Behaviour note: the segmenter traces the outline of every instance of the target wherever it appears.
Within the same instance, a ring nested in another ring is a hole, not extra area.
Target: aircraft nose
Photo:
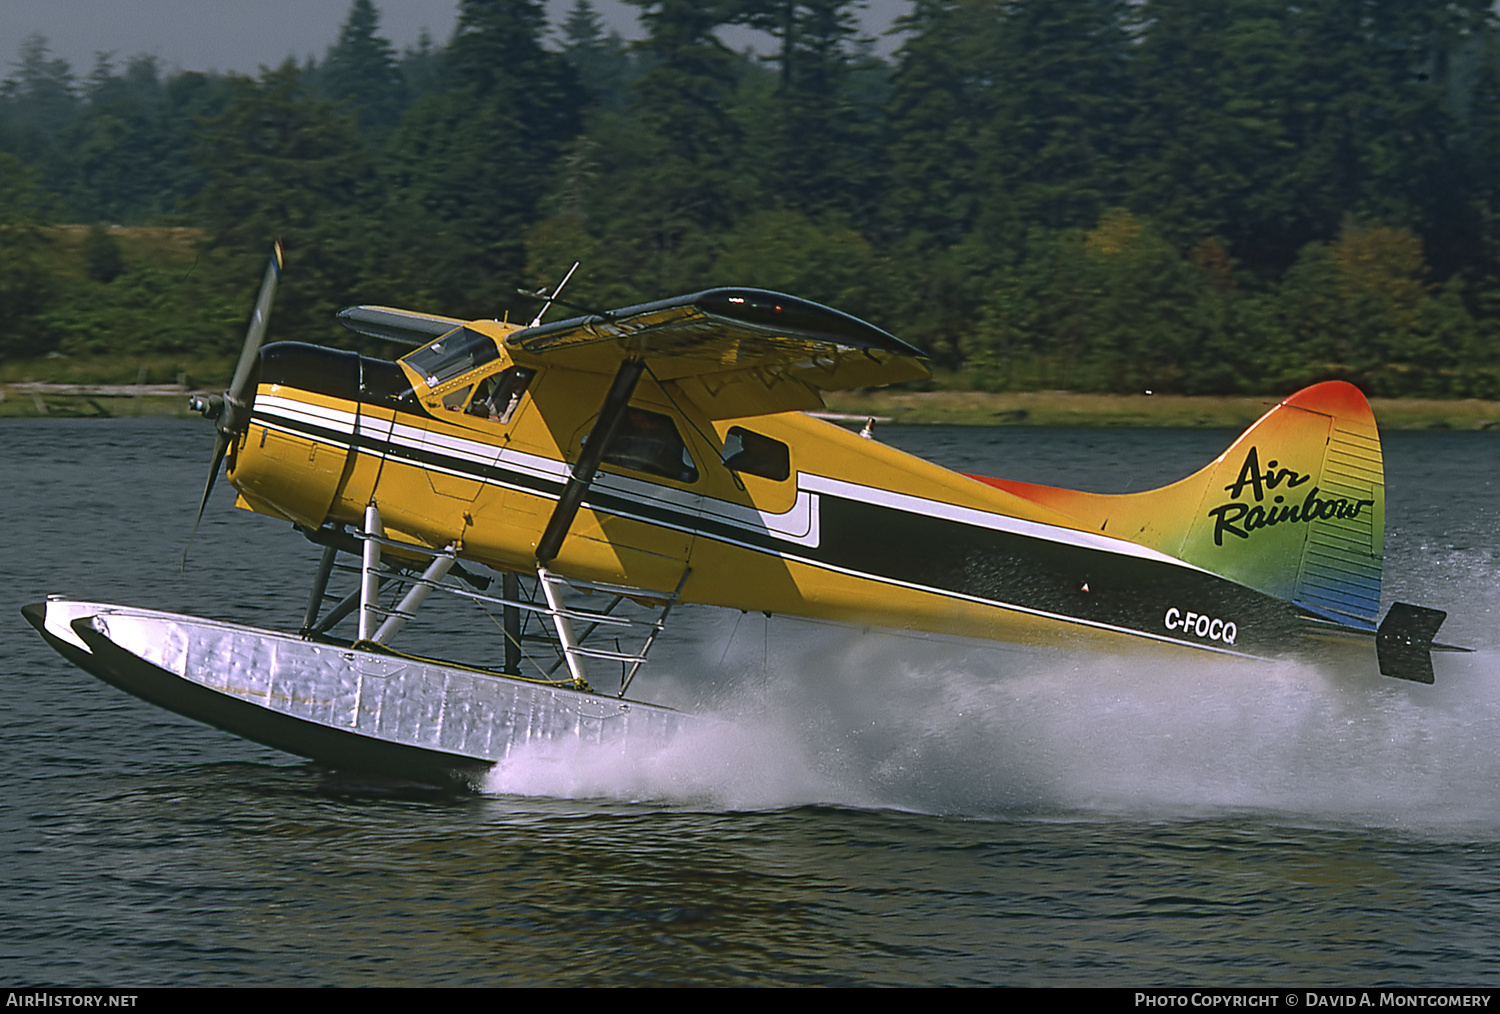
[[[359,401],[360,377],[360,356],[356,353],[297,342],[280,342],[264,347],[259,364],[259,384],[278,385],[352,401]]]

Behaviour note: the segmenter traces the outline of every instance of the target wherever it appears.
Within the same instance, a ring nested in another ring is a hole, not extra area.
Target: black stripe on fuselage
[[[983,601],[1022,607],[1035,612],[1078,619],[1099,626],[1123,628],[1186,643],[1253,654],[1275,652],[1297,625],[1297,611],[1288,603],[1202,570],[1169,562],[979,526],[824,493],[822,499],[820,547],[807,554],[839,569],[868,570],[875,560],[880,577],[910,586],[943,590]],[[1225,626],[1234,623],[1232,642],[1226,639]],[[1169,611],[1176,609],[1172,629],[1167,626]]]
[[[769,531],[750,529],[684,508],[648,502],[595,486],[584,496],[585,507],[872,580],[966,599],[1217,650],[1248,654],[1274,654],[1299,627],[1298,611],[1290,604],[1202,570],[1169,562],[1005,531],[822,492],[819,546],[803,546]],[[274,424],[325,441],[553,499],[559,495],[564,482],[494,464],[483,464],[376,436],[350,434],[277,415]]]

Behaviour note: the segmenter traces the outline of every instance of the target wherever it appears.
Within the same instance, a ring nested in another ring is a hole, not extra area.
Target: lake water
[[[0,755],[6,768],[0,823],[0,980],[13,985],[869,985],[1492,985],[1500,971],[1500,533],[1500,434],[1389,435],[1386,596],[1449,609],[1442,638],[1480,650],[1440,657],[1434,688],[1286,663],[1041,661],[1001,650],[685,608],[632,693],[714,716],[664,750],[630,761],[581,755],[512,767],[479,795],[459,796],[341,778],[138,702],[64,663],[20,618],[19,607],[52,592],[294,629],[318,552],[283,524],[235,510],[221,482],[182,574],[178,568],[212,446],[209,427],[175,420],[0,420],[0,630]],[[963,470],[1112,491],[1142,489],[1185,475],[1224,449],[1228,432],[883,428],[879,438]],[[482,622],[445,617],[427,636],[467,643],[485,635]]]

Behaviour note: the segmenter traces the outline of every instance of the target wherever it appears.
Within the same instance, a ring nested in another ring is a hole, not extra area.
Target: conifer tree
[[[354,0],[336,43],[329,50],[322,64],[322,91],[333,100],[350,100],[358,110],[358,121],[363,131],[386,131],[394,127],[400,117],[404,96],[404,85],[397,63],[394,49],[388,40],[378,35],[379,14],[371,0]]]
[[[774,57],[778,73],[768,149],[757,154],[765,167],[763,189],[779,203],[815,216],[831,211],[865,214],[872,200],[874,131],[869,112],[855,107],[851,83],[857,27],[853,12],[858,0],[749,0],[740,18],[772,35],[778,43]]]
[[[430,33],[424,27],[419,34],[417,42],[403,49],[398,65],[398,71],[401,77],[404,95],[408,104],[413,103],[428,95],[436,93],[442,89],[445,79],[440,51],[434,46]]]
[[[56,283],[41,260],[46,242],[38,226],[45,218],[47,201],[39,185],[39,173],[13,156],[0,151],[0,358],[37,357],[49,351],[53,339],[39,319],[51,300]]]
[[[1124,142],[1133,104],[1127,71],[1131,44],[1125,19],[1127,4],[1122,0],[1009,0],[996,30],[990,34],[998,76],[989,81],[992,112],[980,132],[977,174],[984,195],[982,212],[997,244],[1017,244],[1028,227],[1061,228],[1092,226],[1105,210],[1123,200],[1125,168],[1130,154]]]
[[[90,77],[88,100],[61,139],[71,157],[73,172],[65,197],[67,213],[74,221],[131,224],[159,221],[176,214],[199,178],[182,135],[197,126],[172,107],[156,58],[143,54],[129,59],[122,73],[115,73],[108,62],[102,62]]]
[[[706,175],[704,186],[709,191],[724,184],[720,176],[732,166],[739,133],[728,108],[737,83],[733,56],[714,33],[732,20],[732,4],[721,2],[699,3],[694,0],[630,0],[641,9],[641,19],[648,35],[638,46],[645,69],[632,85],[632,100],[640,125],[668,145],[668,155]]]
[[[974,224],[980,187],[977,172],[976,139],[989,115],[992,97],[985,83],[995,76],[987,43],[1001,14],[1001,0],[976,0],[962,5],[940,0],[915,0],[911,13],[896,23],[906,34],[896,58],[891,97],[885,115],[887,137],[884,231],[891,236],[916,237],[916,248],[945,247],[958,243]]]
[[[1207,236],[1225,237],[1237,255],[1259,257],[1262,249],[1284,247],[1283,232],[1304,219],[1301,210],[1286,206],[1288,129],[1285,88],[1299,76],[1282,20],[1280,0],[1145,0],[1136,12],[1142,29],[1133,66],[1140,109],[1132,129],[1136,150],[1131,172],[1131,204],[1155,214],[1167,234],[1186,246]]]
[[[1500,34],[1493,29],[1486,33],[1480,46],[1463,146],[1466,173],[1469,183],[1465,190],[1471,196],[1480,255],[1467,266],[1466,274],[1491,310],[1500,311],[1500,179],[1494,170],[1500,163]]]
[[[445,88],[411,106],[390,146],[382,176],[389,194],[384,231],[391,238],[371,276],[405,288],[456,315],[499,316],[516,303],[515,289],[524,281],[525,233],[542,215],[542,200],[551,183],[554,164],[578,130],[581,96],[573,71],[561,54],[543,49],[544,10],[537,0],[463,0],[454,40],[446,52]]]
[[[602,20],[590,0],[577,0],[561,25],[563,51],[592,104],[606,108],[617,108],[623,105],[630,76],[630,60],[623,41],[617,32],[605,33]]]
[[[632,287],[643,295],[691,289],[708,284],[713,251],[737,215],[744,178],[739,166],[741,131],[730,110],[737,87],[737,61],[714,33],[735,13],[731,3],[684,0],[630,0],[640,10],[647,37],[634,46],[639,72],[629,85],[628,103],[621,118],[604,126],[603,145],[609,156],[606,176],[598,181],[598,229],[612,261],[633,274]]]
[[[14,74],[0,84],[0,150],[9,151],[23,162],[40,170],[45,188],[55,194],[65,193],[73,176],[73,166],[61,134],[74,122],[80,105],[78,85],[71,67],[65,59],[53,57],[45,36],[35,34],[26,38],[20,46]]]
[[[15,104],[20,122],[39,131],[56,132],[67,126],[77,112],[79,98],[76,79],[67,60],[52,56],[45,37],[35,33],[25,39],[20,48],[16,75],[5,82],[4,96]]]
[[[251,276],[274,238],[284,238],[289,257],[296,257],[299,269],[289,275],[278,296],[277,325],[290,333],[343,338],[333,316],[356,288],[376,206],[375,180],[372,166],[349,110],[316,98],[304,82],[301,70],[289,60],[279,69],[265,72],[259,80],[231,79],[234,97],[222,113],[204,125],[193,155],[206,180],[193,205],[196,219],[208,229],[210,249],[231,262],[228,270]]]
[[[989,184],[980,173],[981,138],[996,109],[994,89],[1002,74],[996,62],[995,36],[1004,15],[1005,0],[915,0],[911,14],[896,23],[908,34],[897,56],[885,121],[886,174],[876,235],[883,239],[902,283],[891,290],[891,326],[950,366],[960,365],[962,340],[973,328],[985,296],[986,250],[974,238]]]

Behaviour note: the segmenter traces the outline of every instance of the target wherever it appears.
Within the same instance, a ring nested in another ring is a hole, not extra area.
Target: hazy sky
[[[79,77],[87,76],[97,52],[112,52],[117,63],[138,53],[156,55],[164,69],[236,71],[254,74],[261,65],[278,66],[289,54],[300,61],[311,55],[320,57],[334,41],[350,7],[350,0],[0,0],[0,77],[11,76],[21,41],[35,32],[47,37],[52,54],[67,59]],[[447,40],[456,20],[458,0],[376,0],[382,16],[382,33],[400,49],[415,43],[425,27],[439,44]],[[906,0],[871,0],[864,18],[868,32],[880,32],[910,5]],[[594,0],[596,9],[627,38],[637,33],[632,11],[617,0]],[[573,5],[573,0],[547,0],[554,23]],[[749,41],[730,40],[737,49]]]

